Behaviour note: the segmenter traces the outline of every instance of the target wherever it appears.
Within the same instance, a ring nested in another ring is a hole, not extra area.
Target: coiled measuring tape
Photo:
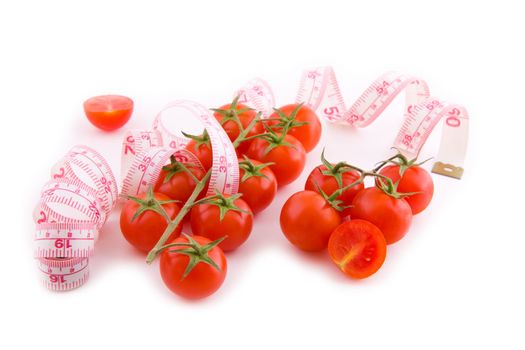
[[[34,238],[34,256],[37,260],[41,278],[44,285],[51,290],[64,291],[81,286],[89,278],[89,258],[93,255],[94,247],[99,235],[99,231],[116,202],[118,197],[117,186],[113,172],[104,158],[96,151],[86,146],[74,146],[51,170],[51,181],[44,185],[39,202],[36,207],[33,215],[36,226]]]
[[[125,136],[122,148],[122,183],[121,196],[125,198],[130,195],[136,196],[147,191],[150,186],[154,186],[160,174],[161,169],[168,161],[171,155],[183,163],[192,163],[202,167],[197,157],[192,153],[185,149],[190,139],[177,135],[166,126],[164,113],[170,109],[178,117],[182,115],[200,120],[208,132],[212,146],[213,162],[209,184],[208,194],[213,194],[215,189],[227,194],[237,193],[239,178],[239,171],[237,158],[234,147],[222,127],[209,110],[196,102],[185,100],[179,100],[169,104],[160,111],[155,118],[152,131],[131,130]]]
[[[357,127],[365,127],[373,122],[378,117],[400,92],[405,91],[405,106],[403,123],[393,145],[409,158],[416,156],[440,120],[444,119],[440,148],[432,170],[434,173],[460,179],[463,173],[463,165],[467,149],[469,118],[466,108],[460,105],[447,102],[431,96],[428,84],[423,80],[408,75],[392,72],[384,73],[370,85],[350,108],[347,108],[337,82],[335,74],[331,67],[321,67],[304,71],[300,81],[296,102],[303,103],[314,110],[323,118],[329,122],[347,124]],[[269,117],[275,104],[272,89],[264,80],[256,78],[252,80],[235,94],[240,95],[239,102],[244,103],[260,111],[264,117]]]

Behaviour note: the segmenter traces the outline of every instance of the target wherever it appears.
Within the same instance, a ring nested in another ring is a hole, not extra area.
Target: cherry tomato
[[[286,237],[292,244],[301,249],[307,251],[319,251],[325,249],[327,246],[329,238],[334,229],[341,223],[341,219],[338,213],[319,193],[312,191],[300,191],[291,196],[285,203],[281,211],[280,218],[280,223],[281,229]]]
[[[428,172],[423,168],[419,166],[409,166],[404,172],[402,177],[400,177],[400,167],[397,165],[388,165],[380,170],[380,174],[390,178],[395,183],[398,181],[397,191],[402,193],[419,192],[419,193],[404,197],[410,206],[414,215],[423,211],[430,203],[433,196],[434,186],[432,178]]]
[[[223,283],[227,272],[227,262],[223,252],[217,245],[206,251],[211,241],[205,237],[193,236],[192,239],[198,244],[197,246],[201,248],[201,252],[196,250],[192,257],[198,262],[185,277],[184,275],[190,263],[190,255],[179,253],[177,250],[187,249],[192,247],[178,246],[167,248],[160,254],[160,270],[161,276],[166,286],[174,293],[189,299],[198,299],[206,297],[217,291]],[[169,243],[190,243],[187,237],[182,236]],[[215,263],[218,269],[210,264],[206,259],[209,259]]]
[[[253,225],[253,215],[248,204],[237,196],[223,195],[214,204],[208,203],[197,204],[191,210],[191,216],[190,221],[193,234],[205,237],[214,240],[227,236],[219,245],[224,251],[231,251],[237,248],[247,240],[251,232]],[[221,221],[221,207],[228,209]]]
[[[246,159],[239,161],[240,169],[240,174],[239,193],[243,194],[242,198],[249,206],[254,214],[258,213],[270,205],[275,197],[277,189],[277,181],[272,171],[268,166],[264,166],[261,162],[254,160]]]
[[[257,138],[253,140],[245,154],[251,159],[255,159],[265,163],[274,162],[270,167],[276,178],[279,186],[283,186],[292,182],[299,177],[305,165],[306,153],[301,143],[294,137],[290,135],[285,135],[283,140],[279,141],[281,135],[277,133],[277,139],[273,140],[261,139]],[[269,152],[266,152],[269,145],[273,147]],[[284,142],[291,145],[282,144]]]
[[[232,142],[236,140],[240,134],[240,130],[236,121],[237,119],[245,130],[256,116],[256,112],[245,105],[237,103],[235,99],[233,103],[222,106],[218,109],[214,109],[214,116],[220,123]],[[264,129],[262,123],[256,123],[245,136],[249,137],[263,133]],[[237,148],[237,154],[243,154],[247,150],[251,141],[249,140],[240,143]]]
[[[370,187],[364,189],[357,194],[353,201],[353,207],[349,209],[352,220],[359,219],[367,220],[378,227],[385,237],[387,244],[391,244],[396,242],[402,238],[407,232],[411,224],[412,218],[411,208],[406,200],[401,198],[397,199],[385,193],[380,189],[376,187]]]
[[[186,202],[191,195],[197,185],[192,177],[181,167],[179,163],[172,158],[172,164],[163,167],[155,186],[155,192],[163,193],[172,199],[181,201],[182,203]],[[186,164],[186,167],[199,181],[205,176],[205,172],[199,167]],[[206,194],[207,190],[206,187],[200,194]]]
[[[208,134],[206,130],[202,135],[198,136],[191,135],[185,134],[187,136],[191,137],[190,142],[186,145],[186,149],[194,154],[199,160],[202,165],[206,171],[212,167],[213,161],[213,156],[211,143]]]
[[[84,102],[84,111],[89,121],[95,126],[100,129],[107,131],[115,130],[123,126],[130,119],[134,105],[132,100],[128,97],[116,95],[104,95],[90,98]]]
[[[363,220],[353,220],[342,224],[335,229],[330,237],[328,244],[328,251],[331,258],[335,265],[342,271],[350,277],[362,279],[368,277],[378,271],[385,259],[386,255],[386,242],[382,233],[378,227],[367,221]]]
[[[318,143],[321,137],[322,127],[319,119],[315,112],[307,106],[303,105],[300,108],[298,104],[290,104],[279,108],[280,113],[276,111],[269,118],[268,125],[272,126],[277,131],[281,131],[283,127],[287,122],[291,122],[291,127],[288,132],[288,134],[298,139],[302,144],[306,152],[313,150]],[[308,123],[294,127],[294,123]],[[296,110],[295,118],[293,112]]]
[[[308,177],[304,189],[319,192],[318,186],[328,197],[340,188],[335,177],[330,175],[326,175],[322,172],[327,172],[327,167],[324,165],[320,165],[314,168]],[[357,193],[364,188],[364,184],[361,183],[346,190],[336,199],[342,201],[341,206],[351,206],[353,200]],[[351,170],[340,173],[342,187],[348,186],[356,181],[360,178],[360,174],[356,171]],[[349,208],[347,208],[339,213],[343,219],[349,215]]]
[[[172,199],[161,193],[148,193],[135,198],[138,200],[128,199],[125,203],[120,216],[120,225],[121,231],[125,239],[134,247],[144,252],[149,252],[159,240],[168,224],[165,218],[157,212],[150,210],[145,210],[136,217],[134,217],[138,210],[142,210],[140,202],[143,202],[146,206],[148,201],[155,199],[158,201],[166,201]],[[172,220],[176,217],[181,208],[174,202],[162,204],[162,206],[168,215]],[[170,238],[179,236],[183,227],[179,224],[173,232]]]

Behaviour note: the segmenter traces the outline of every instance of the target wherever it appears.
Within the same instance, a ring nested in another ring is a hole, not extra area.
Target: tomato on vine
[[[205,237],[213,240],[225,237],[224,241],[220,242],[220,247],[225,251],[230,251],[236,249],[247,240],[251,232],[253,225],[253,214],[248,204],[240,198],[242,194],[230,195],[222,194],[216,190],[216,195],[199,200],[191,210],[191,227],[193,234]]]
[[[314,111],[308,107],[302,104],[289,104],[278,109],[274,109],[274,113],[269,117],[266,123],[276,131],[281,132],[287,130],[288,134],[299,140],[307,153],[313,150],[320,140],[322,129],[321,123],[318,117]]]
[[[275,176],[269,166],[273,163],[262,163],[256,160],[249,159],[246,156],[239,161],[240,174],[239,193],[242,193],[242,198],[249,206],[254,214],[255,214],[263,210],[270,205],[275,197],[277,189],[277,181]]]
[[[220,123],[232,142],[238,138],[242,130],[249,128],[249,130],[245,136],[247,138],[260,134],[264,132],[264,128],[261,122],[251,123],[257,116],[256,112],[251,108],[238,102],[239,96],[238,96],[229,104],[227,104],[217,109],[212,109],[214,112],[214,116]],[[243,154],[248,148],[251,141],[247,140],[240,143],[237,147],[238,154]]]
[[[120,225],[121,231],[125,239],[134,247],[144,252],[150,251],[160,238],[168,226],[168,222],[174,219],[180,211],[180,207],[169,197],[161,193],[154,193],[151,187],[147,193],[137,197],[130,197],[125,203],[120,216]],[[177,225],[171,233],[170,238],[176,237],[180,235],[182,229],[182,225]]]
[[[260,138],[255,138],[251,143],[246,153],[247,157],[251,159],[255,159],[263,163],[273,163],[270,167],[276,178],[279,186],[283,186],[292,182],[299,177],[305,165],[306,157],[306,153],[301,143],[294,137],[290,135],[278,133],[268,130],[268,132],[260,135]]]
[[[430,203],[432,199],[434,190],[434,186],[432,178],[426,170],[420,166],[423,163],[415,164],[416,159],[408,161],[405,157],[400,154],[398,156],[399,161],[390,161],[393,163],[382,168],[379,173],[382,175],[391,179],[393,183],[397,184],[397,191],[408,193],[413,193],[405,197],[405,199],[409,204],[414,215],[423,211]],[[379,177],[376,181],[382,181]]]
[[[353,167],[344,162],[340,162],[336,164],[329,163],[324,156],[324,150],[321,155],[322,164],[313,169],[307,179],[305,186],[305,190],[320,192],[321,189],[326,195],[330,196],[340,188],[347,187],[337,199],[341,201],[343,206],[350,207],[355,196],[364,188],[364,184],[361,180],[361,174]],[[349,210],[345,209],[340,213],[342,218],[343,218],[349,215]],[[352,184],[355,186],[348,186]]]
[[[351,220],[360,219],[368,221],[375,225],[380,229],[384,236],[387,244],[395,243],[405,236],[409,229],[412,221],[412,212],[409,204],[401,195],[394,191],[388,191],[375,187],[370,187],[364,189],[357,194],[350,209]]]
[[[177,200],[183,203],[186,202],[194,190],[197,184],[196,180],[198,181],[202,180],[205,175],[205,171],[199,166],[189,163],[183,164],[177,161],[174,156],[170,156],[170,164],[163,167],[154,188],[155,192],[163,193],[172,199]],[[206,187],[202,192],[206,194]]]
[[[227,271],[227,261],[225,255],[218,245],[223,240],[221,239],[212,242],[208,239],[204,237],[196,236],[191,237],[184,234],[168,244],[162,247],[162,251],[160,257],[160,272],[162,279],[167,287],[174,293],[189,299],[198,299],[206,297],[216,292],[224,282]]]
[[[334,229],[341,223],[341,218],[339,214],[337,205],[338,203],[317,192],[305,190],[296,193],[287,200],[282,208],[280,216],[280,223],[281,229],[285,236],[292,244],[301,249],[307,251],[320,251],[326,248],[328,243],[329,238]]]
[[[212,167],[213,161],[213,156],[211,142],[207,130],[205,129],[202,135],[194,135],[188,134],[183,132],[183,135],[190,139],[189,143],[186,145],[186,149],[190,152],[194,154],[199,160],[201,164],[206,171]]]

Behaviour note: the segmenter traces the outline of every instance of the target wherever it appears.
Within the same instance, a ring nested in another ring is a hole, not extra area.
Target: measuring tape
[[[122,148],[122,184],[121,195],[123,199],[129,196],[136,196],[147,191],[150,186],[154,186],[164,165],[169,161],[170,156],[174,155],[177,160],[184,163],[192,163],[203,168],[197,157],[184,147],[189,143],[189,139],[177,135],[165,125],[165,112],[171,110],[178,117],[182,116],[196,118],[202,122],[209,135],[212,147],[213,161],[211,176],[209,182],[208,195],[212,195],[216,189],[226,194],[234,194],[238,191],[239,173],[238,162],[234,147],[222,127],[209,110],[203,106],[195,102],[184,100],[179,100],[169,104],[158,113],[153,124],[153,131],[129,131],[125,136]]]
[[[33,215],[36,226],[34,238],[34,256],[37,260],[41,279],[44,285],[52,290],[61,291],[69,290],[82,285],[89,278],[89,258],[93,255],[94,247],[99,235],[99,231],[116,202],[118,197],[117,186],[114,175],[105,159],[96,151],[86,146],[75,146],[52,168],[50,181],[43,186],[40,198]]]
[[[393,145],[409,158],[416,157],[440,119],[445,119],[439,151],[432,172],[460,179],[463,173],[463,165],[467,149],[469,113],[463,106],[446,102],[431,96],[427,83],[423,80],[408,75],[392,72],[385,73],[373,82],[349,109],[346,106],[332,67],[320,67],[315,69],[304,71],[300,81],[296,102],[304,104],[314,110],[323,118],[330,122],[348,124],[357,127],[366,127],[378,117],[400,92],[405,91],[405,100],[404,121]],[[266,119],[275,107],[273,92],[267,83],[261,79],[253,79],[235,94],[240,96],[239,101],[260,111]]]

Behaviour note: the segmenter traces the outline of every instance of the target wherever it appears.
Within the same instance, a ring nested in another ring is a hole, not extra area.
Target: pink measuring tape
[[[446,102],[431,96],[427,82],[408,75],[390,72],[384,74],[374,81],[348,110],[345,104],[332,67],[321,67],[303,72],[296,100],[296,103],[303,103],[314,110],[323,118],[330,122],[348,124],[357,127],[365,127],[374,121],[385,109],[399,93],[405,90],[405,100],[404,121],[393,145],[409,158],[416,156],[439,121],[445,119],[439,152],[432,170],[435,173],[460,179],[463,173],[463,165],[466,153],[468,137],[468,112],[463,106]],[[235,94],[240,96],[239,102],[244,103],[260,111],[265,118],[272,113],[275,105],[273,93],[269,85],[263,79],[254,79]]]
[[[82,285],[89,278],[89,259],[93,254],[95,243],[98,239],[99,231],[118,198],[117,186],[113,173],[104,158],[97,151],[85,146],[75,146],[53,168],[51,174],[51,180],[43,187],[40,199],[34,211],[34,219],[36,223],[36,229],[34,237],[34,256],[37,260],[41,278],[44,285],[52,290],[63,291],[72,289]]]

